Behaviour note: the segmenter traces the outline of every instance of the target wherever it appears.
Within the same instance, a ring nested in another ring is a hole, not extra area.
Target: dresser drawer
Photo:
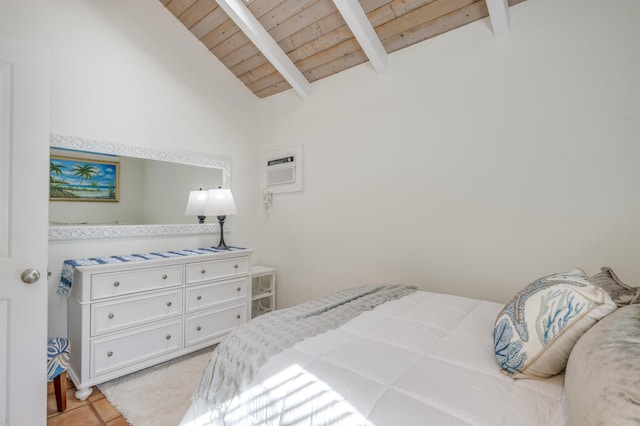
[[[123,271],[119,272],[94,274],[91,278],[91,299],[94,300],[110,297],[147,291],[182,285],[183,279],[182,265],[165,266]]]
[[[187,313],[211,307],[217,305],[233,301],[243,301],[247,299],[248,281],[246,277],[235,280],[225,281],[187,287],[185,296],[186,300],[186,311]]]
[[[225,334],[246,321],[246,315],[247,305],[245,304],[229,307],[212,312],[208,312],[205,314],[194,314],[186,318],[185,331],[185,346],[193,345],[209,339],[221,336]]]
[[[129,333],[111,337],[105,337],[96,339],[91,342],[91,377],[96,376],[168,353],[180,350],[182,341],[182,318],[138,329]]]
[[[166,292],[149,295],[130,297],[113,302],[112,301],[96,303],[91,306],[91,335],[94,336],[134,326],[166,319],[182,314],[182,290],[174,290]]]
[[[189,284],[218,279],[248,274],[249,268],[249,259],[246,256],[217,260],[202,262],[190,263],[186,265],[186,283]]]

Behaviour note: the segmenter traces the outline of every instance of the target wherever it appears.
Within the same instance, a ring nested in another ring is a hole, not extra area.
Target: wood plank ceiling
[[[332,0],[253,0],[246,6],[249,10],[310,83],[368,61],[367,56]],[[158,0],[238,78],[260,99],[288,90],[292,87],[265,56],[240,29],[215,0]],[[358,0],[387,54],[489,16],[487,0]],[[508,5],[512,6],[525,0],[508,0]]]

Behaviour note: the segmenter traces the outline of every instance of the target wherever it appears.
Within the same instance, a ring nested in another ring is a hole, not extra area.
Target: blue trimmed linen
[[[230,247],[225,250],[220,250],[213,247],[205,248],[155,252],[144,254],[136,254],[116,256],[100,257],[76,259],[68,259],[63,262],[60,281],[57,290],[57,294],[69,296],[72,287],[74,270],[78,266],[96,265],[148,260],[180,257],[194,255],[233,251],[244,250],[244,248],[238,247]]]

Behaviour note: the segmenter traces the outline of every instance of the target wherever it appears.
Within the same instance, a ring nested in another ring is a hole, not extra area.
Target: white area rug
[[[110,381],[98,386],[106,397],[122,414],[132,426],[177,426],[191,403],[192,395],[211,355],[212,349],[208,348],[189,355]]]

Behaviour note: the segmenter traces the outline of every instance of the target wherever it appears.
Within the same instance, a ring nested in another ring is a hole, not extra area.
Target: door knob
[[[39,280],[40,276],[41,276],[40,272],[36,269],[31,268],[22,272],[21,277],[22,281],[27,284],[31,284]]]

